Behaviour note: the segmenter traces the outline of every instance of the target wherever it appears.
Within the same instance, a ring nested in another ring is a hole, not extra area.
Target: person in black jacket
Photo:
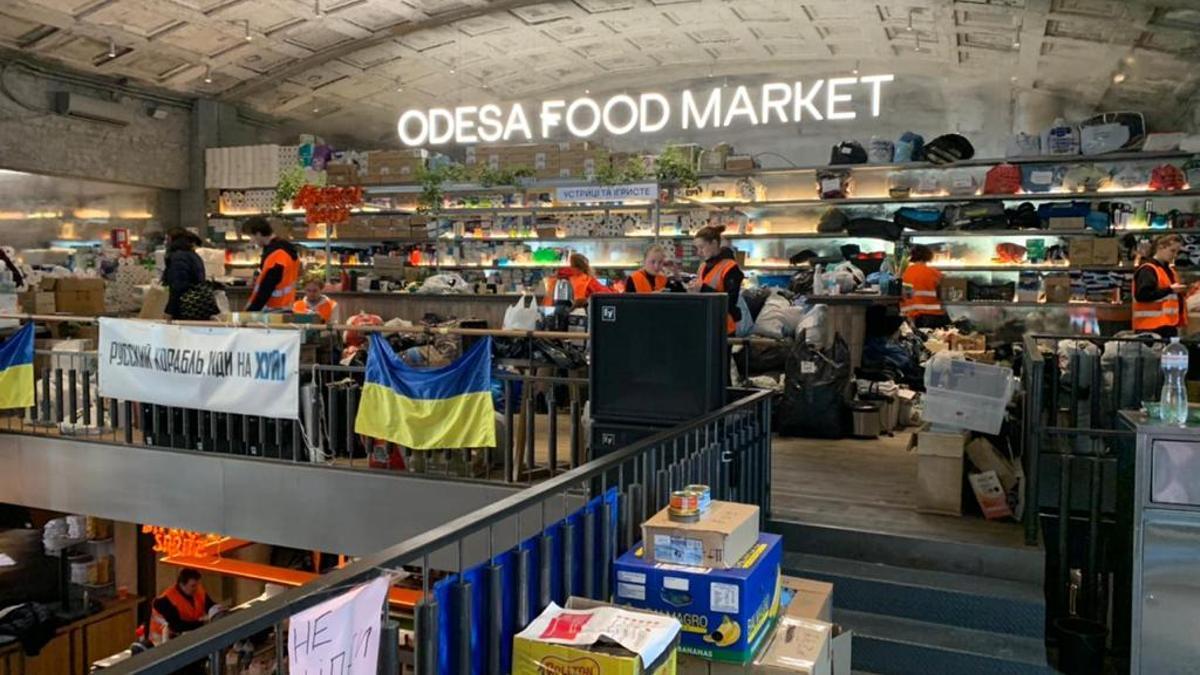
[[[175,228],[168,232],[166,257],[162,283],[168,290],[169,294],[165,312],[171,319],[181,319],[198,318],[181,316],[181,298],[193,287],[205,281],[205,273],[203,261],[194,250],[200,238],[183,228]]]

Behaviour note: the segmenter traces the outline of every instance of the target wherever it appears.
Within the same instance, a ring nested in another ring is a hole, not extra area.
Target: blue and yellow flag
[[[0,409],[32,407],[34,403],[34,375],[33,371],[34,353],[34,328],[32,323],[27,323],[0,345]]]
[[[430,369],[415,368],[404,363],[379,334],[371,334],[365,381],[355,424],[355,433],[393,442],[412,449],[436,449],[494,447],[496,443],[494,412],[491,390],[491,338],[485,338],[477,342],[461,357],[449,365]]]

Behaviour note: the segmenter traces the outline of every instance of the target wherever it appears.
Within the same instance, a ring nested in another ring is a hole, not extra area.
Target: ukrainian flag
[[[34,403],[34,375],[33,371],[34,351],[34,327],[32,323],[27,323],[0,345],[0,409],[33,407]]]
[[[414,449],[479,448],[496,446],[494,411],[491,390],[491,338],[481,339],[456,361],[446,366],[430,369],[418,369],[405,364],[378,333],[370,336],[365,382],[355,423],[355,433],[393,442]]]

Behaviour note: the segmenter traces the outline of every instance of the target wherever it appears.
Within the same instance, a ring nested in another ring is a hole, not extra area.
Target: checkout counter
[[[1186,428],[1169,426],[1140,412],[1121,412],[1121,426],[1136,432],[1132,523],[1133,535],[1132,558],[1131,656],[1130,675],[1188,672],[1200,667],[1200,641],[1196,638],[1200,623],[1200,409],[1192,408]]]

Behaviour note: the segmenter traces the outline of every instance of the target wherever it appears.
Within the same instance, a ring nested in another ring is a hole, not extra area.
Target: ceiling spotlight
[[[247,43],[253,40],[253,36],[251,32],[251,28],[248,20],[244,20],[244,38]]]
[[[858,75],[860,71],[860,61],[856,60],[853,68],[851,72],[855,75]]]
[[[314,12],[315,16],[319,18],[324,16],[324,12],[323,12],[321,4],[321,0],[314,0]]]
[[[403,92],[404,89],[403,84],[401,80],[397,80],[396,85],[395,91],[399,93],[399,92]]]
[[[1136,58],[1132,55],[1129,55],[1123,58],[1126,65],[1132,65],[1136,62]]]
[[[914,29],[913,20],[913,11],[914,10],[910,9],[908,15],[908,21],[905,30],[911,33]]]
[[[205,71],[204,78],[204,82],[210,85],[213,81],[211,69],[211,66],[206,66]]]
[[[450,75],[454,75],[456,72],[454,68],[452,67],[450,67],[448,72]]]
[[[1018,78],[1016,75],[1014,75],[1010,77],[1010,81],[1013,82],[1017,82]]]
[[[316,114],[320,112],[320,108],[318,107],[314,107],[312,110],[313,113]]]
[[[109,59],[117,57],[117,49],[115,43],[111,37],[108,42],[108,48],[107,55]]]
[[[590,89],[585,89],[584,92],[585,95],[590,95]]]
[[[1019,49],[1021,45],[1020,41],[1019,40],[1014,40],[1013,44],[1012,42],[1012,47],[1015,49]]]
[[[1126,80],[1126,74],[1119,72],[1114,74],[1112,80],[1116,84],[1120,84]]]
[[[915,41],[914,52],[918,52],[918,54],[921,50],[921,46],[920,35],[917,35]]]

